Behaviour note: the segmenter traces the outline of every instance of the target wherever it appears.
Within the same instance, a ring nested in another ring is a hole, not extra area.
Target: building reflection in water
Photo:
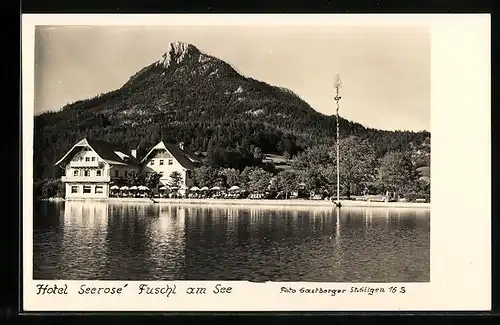
[[[149,273],[156,279],[172,279],[181,272],[184,267],[185,237],[185,231],[186,207],[166,205],[155,206],[157,212],[148,214],[152,220],[148,221],[147,259],[146,263],[149,263]],[[170,274],[169,278],[161,277],[165,274]]]
[[[66,201],[64,212],[64,225],[63,240],[61,250],[61,258],[62,268],[68,268],[65,271],[67,278],[75,277],[80,279],[81,275],[80,272],[86,273],[88,278],[103,273],[106,267],[107,251],[107,239],[108,211],[107,204],[103,202],[88,202]]]

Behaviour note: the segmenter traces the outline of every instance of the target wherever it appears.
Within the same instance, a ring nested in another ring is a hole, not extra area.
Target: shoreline
[[[261,199],[183,199],[161,198],[154,198],[157,204],[171,204],[180,205],[184,204],[207,205],[229,205],[252,206],[278,206],[327,207],[336,207],[332,201],[318,200],[292,199],[285,200]],[[403,208],[430,209],[431,203],[394,202],[373,202],[349,200],[340,200],[342,207],[364,207]],[[91,202],[128,203],[147,203],[154,204],[150,198],[118,198],[96,199],[59,199],[46,199],[42,201],[69,201],[82,202],[87,201]]]

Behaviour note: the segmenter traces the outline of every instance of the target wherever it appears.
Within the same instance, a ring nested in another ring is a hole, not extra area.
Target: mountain
[[[44,113],[35,117],[34,174],[36,179],[56,176],[56,171],[53,165],[74,143],[84,137],[120,143],[138,149],[138,153],[144,152],[162,138],[170,142],[182,142],[193,151],[207,151],[215,146],[242,153],[252,146],[260,147],[265,152],[292,155],[311,145],[331,141],[335,135],[335,118],[318,112],[290,90],[265,83],[242,75],[226,62],[202,52],[193,45],[175,41],[168,45],[168,50],[156,61],[136,73],[120,89],[66,105],[60,111]],[[427,132],[392,132],[366,128],[360,124],[340,118],[341,136],[354,135],[370,139],[376,148],[379,157],[389,150],[405,149],[422,144],[431,135]]]

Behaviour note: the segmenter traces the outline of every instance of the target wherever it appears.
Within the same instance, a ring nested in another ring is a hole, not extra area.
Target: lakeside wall
[[[183,199],[161,198],[153,198],[159,204],[194,204],[198,205],[202,204],[209,205],[227,205],[256,206],[307,206],[330,207],[335,207],[334,203],[330,201],[320,200],[303,200],[299,199],[275,200],[230,199]],[[341,200],[342,207],[377,207],[400,208],[407,208],[430,209],[431,204],[429,203],[392,202],[374,202],[347,200]],[[103,201],[113,203],[154,203],[150,198],[109,198],[107,199],[66,199],[69,201]],[[54,201],[60,201],[65,199],[51,200]]]

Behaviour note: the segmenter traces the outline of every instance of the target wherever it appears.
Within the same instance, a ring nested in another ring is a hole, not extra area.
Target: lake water
[[[43,202],[34,204],[34,279],[91,280],[239,280],[264,281],[359,282],[426,282],[430,280],[430,213],[429,209],[341,208],[340,213],[333,207],[271,207],[187,205],[173,205],[91,202]]]

